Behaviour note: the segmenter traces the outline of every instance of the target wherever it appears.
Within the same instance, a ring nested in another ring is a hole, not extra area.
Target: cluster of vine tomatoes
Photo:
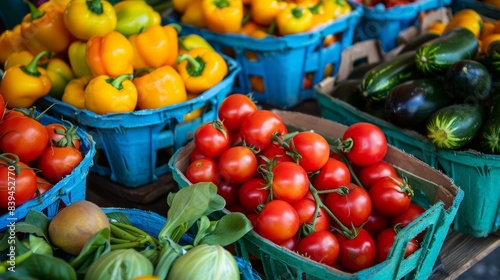
[[[76,128],[68,122],[68,126],[56,122],[43,124],[39,120],[43,114],[37,114],[35,108],[25,109],[5,109],[5,104],[0,95],[0,187],[0,209],[12,209],[46,192],[76,168],[84,158],[80,150],[80,138],[76,133]]]
[[[226,201],[226,210],[244,213],[252,222],[257,233],[275,243],[313,260],[350,272],[362,270],[385,260],[391,249],[398,231],[422,214],[426,210],[412,202],[413,190],[404,178],[400,177],[393,166],[384,160],[388,147],[385,136],[378,126],[367,123],[357,123],[348,127],[341,138],[328,140],[314,131],[291,131],[276,112],[258,108],[249,95],[233,94],[225,98],[219,108],[217,120],[202,124],[194,133],[194,147],[190,154],[190,162],[185,171],[185,176],[191,183],[211,182],[218,186],[218,192]],[[419,241],[415,237],[408,244],[405,257],[419,249]]]

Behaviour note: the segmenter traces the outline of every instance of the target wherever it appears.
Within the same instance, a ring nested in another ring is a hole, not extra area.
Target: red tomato
[[[298,159],[298,163],[308,172],[313,172],[318,170],[325,165],[329,158],[330,152],[330,148],[328,143],[325,138],[321,135],[317,133],[309,131],[304,131],[299,133],[292,137],[290,141],[290,149],[295,155]]]
[[[318,231],[304,237],[300,240],[297,248],[297,252],[301,255],[307,256],[309,258],[317,262],[323,263],[327,265],[333,265],[337,259],[339,255],[339,243],[335,235],[328,231]]]
[[[305,196],[309,190],[309,184],[310,184],[307,172],[298,164],[294,162],[283,162],[276,165],[272,170],[272,182],[271,187],[274,198],[283,200],[289,203],[293,203],[299,200]]]
[[[222,122],[217,120],[218,121],[208,122],[201,125],[196,129],[194,136],[194,142],[196,147],[200,153],[208,157],[212,158],[216,158],[222,154],[226,150],[230,147],[231,142],[229,134],[225,126]]]
[[[313,200],[305,197],[294,203],[292,205],[297,212],[299,216],[299,220],[301,225],[306,224],[312,224],[314,221],[314,231],[328,230],[330,223],[330,219],[327,213],[323,208],[319,208],[318,214],[314,220],[316,208],[317,203]]]
[[[394,217],[402,214],[409,208],[413,195],[413,191],[408,183],[398,177],[387,177],[379,179],[370,189],[369,194],[373,205],[373,209],[379,213],[388,217]]]
[[[201,158],[190,163],[187,168],[185,175],[189,182],[193,184],[200,182],[213,182],[216,186],[219,182],[219,174],[218,165],[216,161],[210,158]]]
[[[390,225],[393,227],[397,225],[401,227],[405,227],[425,212],[425,209],[417,204],[411,203],[408,209],[400,215],[391,218],[390,221]],[[424,231],[417,235],[416,239],[420,242],[422,242],[425,235],[425,231]]]
[[[37,161],[37,166],[41,171],[42,176],[48,181],[53,184],[55,184],[63,178],[71,173],[80,163],[83,159],[81,152],[75,148],[70,146],[64,147],[49,146],[45,150],[40,156]]]
[[[220,157],[218,165],[220,174],[222,178],[232,183],[239,184],[249,180],[251,178],[257,173],[257,169],[258,161],[256,156],[251,149],[245,146],[233,146],[224,151]]]
[[[277,244],[280,244],[292,238],[297,232],[300,226],[298,214],[295,210],[289,203],[282,200],[272,200],[266,204],[258,216],[256,224],[256,232],[265,238]]]
[[[80,148],[80,137],[77,135],[76,130],[77,128],[71,125],[69,128],[61,124],[57,123],[53,123],[45,126],[48,134],[48,145],[64,146],[68,146],[68,143],[71,143],[71,146],[79,150]],[[58,144],[56,143],[61,142]]]
[[[388,148],[387,140],[382,130],[377,126],[373,124],[364,122],[359,122],[348,127],[342,138],[348,149],[344,150],[349,160],[354,164],[360,166],[367,166],[375,163],[383,159],[387,152]]]
[[[299,239],[298,235],[294,235],[293,237],[286,241],[280,244],[279,245],[292,251],[296,251],[298,246],[299,240]]]
[[[383,160],[368,166],[360,167],[357,172],[358,178],[363,186],[367,189],[371,188],[372,185],[378,180],[384,177],[390,176],[395,177],[399,177],[395,169],[391,164]]]
[[[192,162],[198,159],[205,158],[206,156],[199,152],[199,151],[196,147],[196,145],[192,150],[189,155],[190,162]]]
[[[288,133],[287,127],[279,116],[273,112],[268,110],[259,110],[245,118],[240,127],[240,136],[247,146],[253,147],[260,153],[267,149],[272,143],[272,135],[276,132],[280,134],[284,134]]]
[[[376,237],[380,232],[386,229],[390,226],[390,219],[387,217],[380,214],[375,211],[372,211],[369,216],[367,221],[363,226],[363,228],[369,232],[372,237]]]
[[[372,203],[368,194],[364,189],[350,182],[345,194],[341,194],[334,192],[328,194],[326,198],[325,204],[339,220],[344,225],[348,227],[354,226],[356,227],[360,226],[365,222],[366,222],[372,210]]]
[[[7,209],[15,211],[15,208],[32,199],[33,195],[36,194],[37,186],[37,177],[34,171],[26,164],[22,162],[12,162],[12,163],[2,160],[0,166],[0,189],[0,208]],[[20,172],[16,176],[16,169]]]
[[[318,190],[324,190],[335,189],[341,186],[348,186],[351,181],[351,175],[349,169],[346,164],[332,157],[330,157],[326,163],[319,171],[319,172],[313,180],[313,186]]]
[[[392,228],[387,228],[379,234],[375,240],[376,248],[377,246],[375,262],[377,264],[382,262],[386,260],[392,248],[397,235],[396,231]],[[405,250],[404,259],[410,255],[419,249],[419,242],[415,239],[411,239],[408,243]]]
[[[373,239],[367,231],[361,228],[358,233],[354,238],[347,238],[343,235],[339,233],[336,236],[339,242],[339,256],[338,258],[341,265],[350,271],[355,272],[365,269],[369,267],[374,263],[376,255],[376,245]]]
[[[256,105],[251,98],[244,94],[236,93],[228,96],[222,101],[219,107],[218,114],[219,119],[223,122],[229,131],[235,132],[239,132],[241,124],[246,117],[251,114],[257,111],[258,109]]]
[[[281,162],[288,161],[293,162],[293,160],[290,155],[288,155],[286,150],[282,147],[278,145],[271,145],[264,151],[263,151],[259,157],[259,165],[266,164],[268,160],[269,161],[275,160],[276,164]]]
[[[47,131],[43,125],[36,120],[32,118],[24,116],[19,116],[17,117],[4,119],[4,121],[0,123],[0,150],[5,153],[11,153],[16,154],[21,162],[30,163],[39,157],[44,151],[47,145],[48,139]]]
[[[240,186],[238,195],[239,201],[243,208],[250,212],[254,212],[257,213],[259,205],[263,205],[267,202],[269,195],[269,189],[264,188],[266,185],[266,181],[262,178],[252,178]]]
[[[0,94],[0,121],[3,120],[4,115],[6,111],[5,100],[3,97],[4,96]]]
[[[239,185],[235,184],[222,180],[217,185],[217,193],[225,199],[226,203],[225,207],[227,208],[239,202],[238,194],[239,190]]]
[[[32,199],[37,197],[38,195],[40,196],[42,195],[53,187],[54,185],[49,182],[45,179],[41,177],[37,177],[37,191],[32,198]]]

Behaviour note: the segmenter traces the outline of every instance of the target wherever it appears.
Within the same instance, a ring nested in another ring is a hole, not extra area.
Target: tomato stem
[[[338,149],[331,145],[330,146],[330,151],[334,153],[340,157],[342,162],[348,167],[350,173],[352,178],[358,186],[366,190],[366,189],[361,182],[354,171],[352,167],[351,163],[347,157]]]

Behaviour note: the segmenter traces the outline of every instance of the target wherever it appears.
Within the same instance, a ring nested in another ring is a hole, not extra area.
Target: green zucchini
[[[498,74],[500,73],[500,41],[495,41],[490,44],[486,53],[486,60],[488,63],[490,67],[489,67],[492,72]]]
[[[365,103],[365,99],[362,97],[360,88],[361,80],[359,79],[349,79],[340,82],[335,85],[330,95],[333,97],[343,101],[359,109],[363,107]]]
[[[481,152],[493,154],[500,154],[500,91],[493,95],[493,101],[488,119],[480,130],[478,139],[479,145],[479,149]]]
[[[439,37],[428,42],[419,47],[415,57],[417,68],[422,74],[431,76],[444,73],[452,64],[460,60],[467,59],[473,59],[478,52],[479,44],[477,37],[468,29],[461,27],[457,27],[449,30],[444,33]]]
[[[473,104],[468,104],[461,103],[457,104],[453,104],[442,108],[433,113],[429,118],[426,124],[426,137],[440,149],[446,149],[453,150],[458,149],[466,145],[475,137],[482,125],[484,120],[484,111],[481,105],[477,103]]]
[[[382,60],[379,61],[370,63],[368,63],[362,64],[353,68],[353,69],[350,73],[347,79],[362,79],[365,74],[376,66],[382,63]]]
[[[387,60],[376,66],[364,75],[362,79],[361,86],[362,95],[367,99],[373,101],[382,101],[388,96],[393,87],[401,83],[417,78],[418,72],[416,68],[415,57],[415,51],[410,51],[399,55],[393,59]]]
[[[409,41],[403,45],[405,45],[401,51],[401,53],[403,53],[409,51],[416,50],[422,45],[427,42],[437,38],[441,35],[438,35],[440,34],[429,32],[425,33],[422,33],[409,40],[407,40]]]
[[[427,119],[437,110],[452,104],[453,100],[445,93],[443,85],[440,80],[429,78],[422,78],[409,81],[398,85],[392,90],[385,103],[385,118],[392,123],[400,127],[411,129],[421,132],[425,126]]]
[[[466,100],[471,100],[475,99],[480,100],[486,100],[490,95],[492,84],[492,78],[487,68],[481,63],[477,61],[467,59],[465,60],[461,60],[452,64],[446,72],[444,76],[444,88],[447,93],[458,102],[462,102]]]

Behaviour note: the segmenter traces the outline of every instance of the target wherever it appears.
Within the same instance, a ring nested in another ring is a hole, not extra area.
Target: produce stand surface
[[[441,250],[439,254],[439,261],[443,264],[429,276],[429,280],[457,279],[471,268],[500,247],[500,233],[491,234],[483,238],[478,238],[465,234],[450,229]],[[102,207],[126,207],[135,208],[153,211],[161,215],[166,216],[168,209],[166,202],[166,196],[157,196],[157,200],[152,200],[145,203],[141,203],[130,197],[126,197],[128,194],[123,193],[119,196],[115,191],[103,190],[104,181],[100,180],[92,180],[92,174],[90,174],[87,184],[87,199],[94,202]],[[319,110],[316,100],[311,100],[302,103],[291,110],[315,115],[319,115]],[[174,181],[170,180],[166,182],[169,187],[161,186],[163,188],[175,191],[177,188]],[[150,187],[149,191],[153,192],[158,191],[164,191]]]

